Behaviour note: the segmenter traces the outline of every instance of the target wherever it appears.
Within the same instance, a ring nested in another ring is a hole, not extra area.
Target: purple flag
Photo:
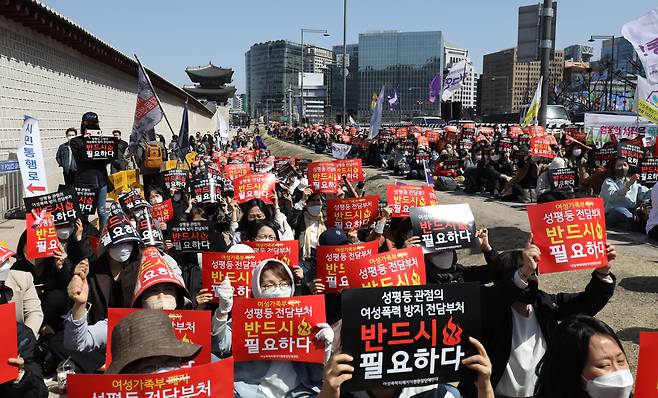
[[[434,77],[429,84],[429,101],[433,103],[434,103],[439,96],[440,95],[441,87],[441,81],[442,81],[440,73],[437,73]]]

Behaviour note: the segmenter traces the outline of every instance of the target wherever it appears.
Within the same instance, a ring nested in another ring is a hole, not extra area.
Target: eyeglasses
[[[276,287],[280,288],[284,288],[291,287],[291,283],[287,281],[283,281],[277,284],[269,283],[261,286],[262,291],[263,290],[267,290],[272,289]]]

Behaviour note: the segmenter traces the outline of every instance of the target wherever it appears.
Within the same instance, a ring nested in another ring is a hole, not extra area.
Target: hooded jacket
[[[234,392],[237,397],[313,397],[318,395],[322,384],[323,365],[300,362],[274,361],[251,361],[236,363],[234,369]],[[222,356],[229,356],[232,348],[232,320],[220,322],[213,316],[212,339],[213,352]],[[277,259],[267,259],[259,263],[252,273],[251,283],[253,296],[257,298],[263,297],[260,285],[260,279],[264,266],[270,262],[275,262],[285,269],[290,279],[292,288],[291,296],[294,296],[294,281],[292,273],[287,265]]]

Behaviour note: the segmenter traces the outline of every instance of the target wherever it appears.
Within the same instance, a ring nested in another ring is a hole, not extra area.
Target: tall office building
[[[518,112],[523,105],[530,103],[534,94],[541,72],[541,61],[525,62],[517,62],[517,48],[509,49],[485,55],[483,60],[482,89],[481,107],[480,114],[485,115],[511,113]],[[560,50],[555,50],[553,58],[550,63],[549,93],[553,93],[554,87],[563,81],[564,65],[564,52]]]
[[[592,57],[594,53],[594,47],[590,46],[575,44],[564,48],[564,53],[565,61],[582,62],[589,62]]]
[[[301,53],[302,49],[300,44],[282,40],[253,44],[245,55],[247,111],[251,117],[267,117],[271,120],[280,120],[285,121],[292,114],[299,113],[300,82],[301,62]],[[304,55],[304,70],[325,74],[326,65],[331,63],[332,55],[330,50],[308,44],[305,44],[306,51]],[[325,94],[325,104],[328,100],[325,87],[324,92]],[[313,88],[314,98],[317,93],[317,89]]]
[[[540,3],[531,5],[519,7],[518,12],[517,55],[517,62],[531,62],[540,60],[540,56],[539,52],[541,37],[541,28],[540,23],[542,18],[541,13],[544,6]],[[556,23],[557,19],[557,1],[553,1],[553,14],[550,40],[552,41],[552,46],[551,57],[553,56],[555,49]]]
[[[602,42],[601,55],[601,60],[598,62],[600,67],[604,68],[612,62],[613,62],[613,72],[620,72],[624,74],[630,73],[633,74],[637,74],[638,72],[631,63],[632,62],[638,65],[640,64],[638,55],[630,42],[623,37],[614,37],[614,52],[613,49],[613,39],[607,39]]]
[[[392,121],[405,120],[418,115],[440,115],[440,101],[431,104],[428,100],[428,86],[433,77],[444,68],[444,44],[442,31],[411,32],[383,31],[359,34],[358,50],[359,95],[358,114],[361,119],[366,120],[371,116],[371,101],[384,85],[387,92],[396,91],[399,101],[399,107],[392,110],[386,104],[382,119]]]

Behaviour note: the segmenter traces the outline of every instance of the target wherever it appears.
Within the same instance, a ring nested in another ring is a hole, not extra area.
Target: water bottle
[[[56,370],[57,375],[58,387],[60,394],[65,394],[67,391],[67,375],[75,372],[75,367],[70,357],[65,360],[59,364]]]

